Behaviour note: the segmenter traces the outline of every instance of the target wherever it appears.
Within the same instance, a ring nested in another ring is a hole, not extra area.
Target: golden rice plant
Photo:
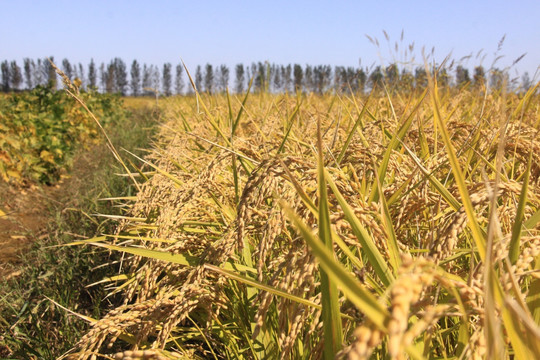
[[[353,94],[291,94],[203,95],[162,100],[165,122],[144,167],[129,174],[141,186],[136,198],[108,199],[125,205],[126,215],[118,218],[118,232],[72,244],[86,244],[125,253],[119,272],[104,280],[112,294],[120,294],[125,302],[101,319],[85,319],[94,325],[69,356],[74,358],[159,359],[334,359],[444,359],[531,359],[540,352],[540,225],[540,141],[538,137],[540,104],[535,87],[523,96],[488,91],[440,89],[432,78],[428,89],[410,93],[374,92],[368,96]]]

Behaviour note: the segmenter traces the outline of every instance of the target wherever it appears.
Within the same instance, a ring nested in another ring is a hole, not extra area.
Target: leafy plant
[[[17,93],[10,96],[0,98],[0,178],[4,181],[21,183],[25,181],[37,181],[49,184],[58,180],[62,169],[69,168],[74,150],[79,146],[88,146],[96,143],[98,136],[97,126],[85,110],[63,91],[55,91],[48,87],[39,86],[29,92]],[[82,92],[81,96],[92,110],[101,117],[104,124],[125,120],[126,113],[122,108],[121,101],[118,97],[92,92]]]

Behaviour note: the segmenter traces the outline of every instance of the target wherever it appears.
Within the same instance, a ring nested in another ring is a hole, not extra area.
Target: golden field
[[[522,95],[475,89],[439,88],[431,78],[429,88],[411,92],[373,91],[371,95],[341,94],[295,94],[204,95],[159,99],[163,124],[143,167],[129,173],[139,190],[136,196],[111,199],[126,208],[125,215],[110,217],[118,221],[118,231],[78,243],[125,253],[119,271],[105,280],[111,294],[120,294],[124,303],[100,319],[85,318],[93,324],[69,357],[90,359],[98,353],[119,359],[230,359],[333,359],[408,359],[531,359],[540,352],[540,278],[540,181],[539,100],[534,88]],[[122,153],[125,162],[132,155]]]

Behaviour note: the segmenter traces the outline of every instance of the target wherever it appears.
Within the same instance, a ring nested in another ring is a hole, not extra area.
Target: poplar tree
[[[13,90],[19,90],[23,79],[21,69],[16,62],[17,61],[12,61],[10,65],[10,74],[11,86]]]
[[[205,67],[204,84],[205,89],[204,89],[207,93],[212,94],[214,89],[214,73],[212,65],[207,63]]]
[[[274,89],[276,92],[280,92],[282,89],[283,84],[281,74],[282,74],[281,70],[281,66],[277,65],[275,65],[275,69],[273,75],[273,79]]]
[[[311,65],[306,65],[305,69],[304,78],[305,76],[304,86],[307,92],[314,92],[314,78],[313,69]]]
[[[26,86],[27,89],[32,89],[34,85],[32,76],[33,76],[35,64],[34,61],[28,58],[24,58],[23,63],[24,61],[24,71]]]
[[[119,93],[124,97],[128,83],[127,74],[127,70],[125,62],[120,58],[116,57],[113,61],[114,80],[113,78],[114,86],[114,91]]]
[[[235,92],[238,94],[243,93],[244,91],[245,76],[245,72],[244,65],[242,64],[237,64],[235,68]]]
[[[251,65],[246,67],[248,72],[248,76],[247,77],[249,81],[253,81],[253,89],[256,91],[260,91],[261,87],[261,79],[260,75],[258,71],[257,65],[256,63],[252,63]]]
[[[89,65],[88,72],[88,87],[91,89],[97,89],[97,75],[96,66],[94,62],[93,58],[92,58]]]
[[[336,66],[334,69],[334,88],[336,92],[341,93],[344,89],[344,85],[346,81],[345,76],[345,70],[343,66]]]
[[[262,92],[265,88],[265,79],[264,68],[263,63],[260,62],[256,63],[252,63],[251,68],[251,77],[255,78],[254,79],[254,83],[253,81],[255,91],[260,92]]]
[[[49,60],[54,63],[54,57],[52,56],[48,58],[50,59],[45,58],[43,61],[45,71],[47,79],[47,84],[51,89],[56,90],[57,88],[57,75],[55,70],[52,66]]]
[[[389,65],[388,65],[385,70],[385,78],[387,86],[391,89],[396,89],[397,86],[399,81],[399,72],[396,64],[394,63]]]
[[[295,64],[294,67],[294,83],[295,91],[300,91],[302,90],[303,78],[303,71],[302,67],[298,64]]]
[[[478,88],[485,85],[485,71],[483,67],[481,65],[474,68],[474,73],[473,77],[474,81],[473,83],[476,88]]]
[[[99,69],[100,77],[101,90],[103,93],[106,92],[107,76],[107,75],[104,62],[103,64],[102,62]]]
[[[499,91],[503,90],[504,87],[508,85],[508,74],[505,72],[497,68],[491,70],[490,79],[490,84],[492,88]]]
[[[81,82],[81,87],[83,87],[85,82],[84,79],[85,79],[84,72],[84,68],[81,62],[80,64],[79,62],[78,67],[78,74],[77,76]]]
[[[425,89],[428,85],[428,81],[427,74],[425,68],[420,66],[415,69],[415,84],[416,88],[421,89]]]
[[[445,87],[449,85],[450,77],[445,67],[443,67],[439,69],[437,73],[437,80],[438,84],[442,87]]]
[[[46,77],[46,75],[42,59],[37,59],[36,66],[35,66],[33,75],[34,81],[34,86],[41,85],[43,85]]]
[[[469,71],[461,65],[456,66],[456,84],[458,87],[462,87],[469,83],[470,81]]]
[[[331,78],[332,70],[331,66],[327,65],[318,65],[313,68],[313,76],[314,90],[320,94],[324,93],[331,84],[332,79]],[[346,70],[342,67],[342,77],[345,77]]]
[[[406,69],[402,69],[401,75],[400,78],[400,85],[402,90],[409,92],[413,90],[414,86],[414,77],[411,72]]]
[[[183,76],[183,65],[179,63],[176,67],[175,87],[175,92],[177,95],[181,95],[184,87]]]
[[[520,87],[521,91],[528,91],[531,86],[532,86],[532,82],[530,78],[530,76],[528,72],[526,72],[522,75],[521,79],[521,83]]]
[[[107,66],[107,70],[105,74],[105,91],[108,93],[114,93],[116,89],[115,78],[115,66],[114,61]]]
[[[150,71],[152,69],[145,64],[144,63],[143,70],[142,86],[143,94],[145,95],[149,95],[150,93],[150,89],[152,85],[151,81],[151,77],[152,75]]]
[[[368,78],[368,82],[370,86],[371,90],[377,87],[380,83],[382,83],[383,78],[383,74],[380,66],[378,66],[369,74]]]
[[[356,74],[357,91],[361,93],[364,93],[367,80],[367,75],[363,68],[362,69],[361,67],[357,69]],[[407,81],[408,81],[409,84],[413,82],[410,79],[413,77],[408,72],[409,77]],[[403,75],[402,74],[401,80],[403,81],[404,80]]]
[[[262,63],[263,62],[258,62],[258,75],[260,78],[260,90],[265,92],[268,90],[269,84],[269,67],[268,62]]]
[[[220,89],[220,91],[226,91],[228,87],[229,81],[229,69],[226,65],[222,64],[219,68],[219,73],[218,82]]]
[[[196,69],[195,78],[194,82],[195,82],[196,91],[201,91],[202,82],[203,80],[201,67],[199,64]]]
[[[160,81],[161,77],[159,67],[152,65],[151,66],[151,74],[152,88],[155,93],[157,98],[159,92],[160,86]]]
[[[73,80],[73,69],[68,59],[66,58],[65,57],[62,61],[62,69],[66,76],[71,80]]]
[[[166,96],[171,96],[172,76],[171,72],[172,66],[170,63],[165,63],[163,66],[163,70],[162,74],[163,80],[163,91],[165,95]]]
[[[281,67],[283,83],[284,88],[284,92],[287,92],[291,90],[292,78],[292,68],[291,64],[289,64],[285,67]]]
[[[9,64],[7,60],[6,60],[1,63],[0,68],[1,66],[2,82],[2,91],[5,92],[9,92],[10,90],[10,73]]]
[[[130,88],[131,86],[131,95],[136,96],[140,95],[141,79],[141,71],[140,66],[137,60],[133,60],[131,67],[130,73],[131,77]]]

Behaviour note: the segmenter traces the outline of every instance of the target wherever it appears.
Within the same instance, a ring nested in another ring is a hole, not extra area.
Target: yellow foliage
[[[40,154],[40,158],[45,161],[50,163],[54,163],[54,155],[48,151],[46,150],[42,150]]]

